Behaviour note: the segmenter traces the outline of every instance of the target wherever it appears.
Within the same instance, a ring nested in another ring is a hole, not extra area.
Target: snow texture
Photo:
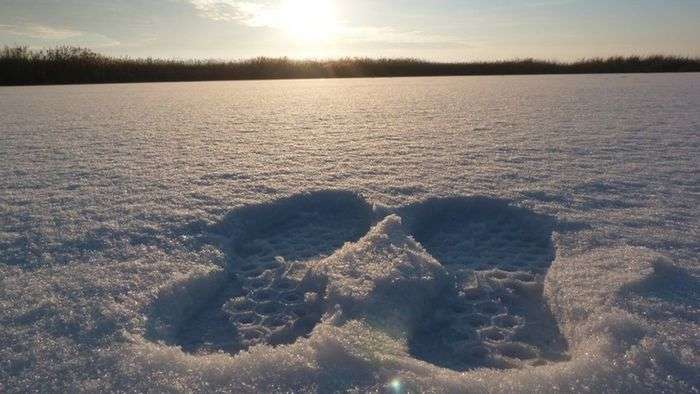
[[[0,392],[437,392],[689,392],[700,391],[700,302],[699,219],[700,75],[571,76],[379,79],[0,88],[0,341]]]

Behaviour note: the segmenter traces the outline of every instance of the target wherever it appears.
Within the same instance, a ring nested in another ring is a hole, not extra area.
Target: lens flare
[[[398,379],[394,379],[389,383],[389,387],[395,392],[398,393],[401,391],[402,385],[401,381]]]

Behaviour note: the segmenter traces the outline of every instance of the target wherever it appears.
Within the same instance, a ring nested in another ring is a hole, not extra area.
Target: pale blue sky
[[[107,54],[157,57],[234,59],[258,56],[325,57],[353,56],[414,57],[436,60],[486,60],[529,57],[564,60],[574,60],[583,57],[656,53],[700,56],[700,0],[531,0],[448,0],[428,1],[406,0],[385,1],[373,0],[149,0],[0,0],[0,45],[24,44],[33,47],[46,47],[64,44],[85,46]]]

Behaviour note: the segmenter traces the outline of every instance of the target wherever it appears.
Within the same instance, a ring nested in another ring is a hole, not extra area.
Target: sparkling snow
[[[699,392],[700,360],[700,74],[644,75],[430,78],[229,82],[0,88],[0,391],[303,392]]]

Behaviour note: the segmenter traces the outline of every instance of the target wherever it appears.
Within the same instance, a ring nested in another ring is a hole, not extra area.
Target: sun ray
[[[280,24],[283,29],[289,36],[295,40],[306,43],[327,42],[333,39],[338,30],[338,26],[336,10],[332,1],[326,0],[286,0],[282,5],[280,9]]]

